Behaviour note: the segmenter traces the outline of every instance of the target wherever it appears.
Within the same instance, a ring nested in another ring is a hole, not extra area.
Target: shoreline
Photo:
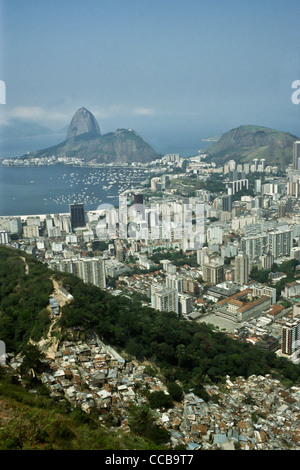
[[[3,218],[21,218],[21,221],[25,221],[28,219],[26,218],[34,217],[38,217],[42,220],[46,220],[46,216],[51,215],[49,216],[53,217],[56,215],[64,216],[65,215],[70,215],[70,212],[58,212],[52,213],[48,212],[50,213],[41,214],[37,214],[19,215],[11,215],[1,216],[0,214],[0,219]],[[100,210],[97,209],[93,210],[83,211],[87,214],[92,213],[97,214],[97,213],[101,214],[103,211],[103,209]]]
[[[146,166],[137,166],[137,167],[133,165],[128,166],[122,165],[110,165],[112,164],[106,165],[86,165],[66,164],[62,164],[58,163],[50,165],[51,164],[37,165],[23,165],[19,164],[13,165],[3,165],[0,161],[0,167],[3,168],[31,168],[52,167],[57,166],[73,168],[83,168],[104,169],[110,169],[114,168],[123,169],[128,169],[130,170],[135,169],[139,169],[146,170],[150,168]]]

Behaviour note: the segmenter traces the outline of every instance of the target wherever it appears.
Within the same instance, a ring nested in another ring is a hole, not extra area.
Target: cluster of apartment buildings
[[[105,260],[98,257],[89,258],[88,256],[84,258],[80,258],[60,260],[52,260],[49,262],[49,266],[52,270],[70,273],[75,275],[83,280],[85,283],[94,285],[101,288],[106,288],[106,281]]]

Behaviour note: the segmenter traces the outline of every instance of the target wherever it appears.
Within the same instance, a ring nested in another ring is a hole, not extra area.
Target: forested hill
[[[216,142],[205,149],[205,153],[209,154],[209,159],[219,164],[223,164],[227,161],[233,159],[239,163],[251,162],[254,158],[261,159],[265,159],[265,164],[273,166],[278,165],[281,169],[292,163],[293,143],[299,138],[286,132],[282,132],[264,127],[249,125],[243,125],[226,133]]]
[[[47,266],[22,252],[8,247],[0,246],[0,339],[6,343],[7,352],[19,352],[31,337],[36,342],[48,330],[50,322],[49,312],[46,308],[53,288],[52,276],[72,294],[74,300],[63,307],[60,322],[62,337],[67,328],[80,328],[87,334],[93,330],[106,343],[140,360],[147,359],[158,365],[169,379],[181,381],[187,387],[192,387],[201,394],[202,384],[206,381],[220,382],[227,374],[232,377],[241,376],[247,377],[253,374],[263,375],[269,373],[287,378],[295,383],[300,380],[300,367],[283,358],[279,358],[273,353],[265,353],[252,345],[235,341],[220,332],[214,332],[207,326],[184,320],[171,313],[158,312],[126,297],[115,297],[108,292],[91,285],[86,285],[77,277],[63,273],[55,273],[49,270]]]

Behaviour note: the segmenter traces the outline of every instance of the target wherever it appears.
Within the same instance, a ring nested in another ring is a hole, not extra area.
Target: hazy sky
[[[21,117],[57,129],[67,126],[76,110],[83,105],[95,114],[103,134],[121,128],[133,128],[160,151],[160,145],[173,140],[175,146],[185,139],[186,143],[225,132],[242,124],[256,124],[300,135],[300,105],[294,105],[291,100],[293,80],[300,80],[300,0],[41,0],[0,0],[2,23],[1,80],[5,80],[7,105],[0,105],[0,118]]]

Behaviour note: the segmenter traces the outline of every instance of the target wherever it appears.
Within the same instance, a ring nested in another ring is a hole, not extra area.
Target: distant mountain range
[[[161,156],[136,132],[132,129],[121,129],[101,135],[100,127],[93,114],[85,108],[80,108],[74,115],[68,127],[55,132],[48,128],[32,122],[28,122],[17,119],[12,120],[6,125],[0,125],[0,157],[15,156],[23,156],[20,158],[52,156],[51,155],[82,157],[87,163],[134,162],[147,162],[155,160]],[[205,147],[201,152],[208,154],[207,160],[220,164],[232,159],[238,162],[248,162],[255,158],[264,158],[267,165],[276,165],[284,167],[292,162],[292,155],[293,143],[300,138],[289,133],[254,125],[242,125],[222,135],[201,140],[212,144]],[[32,151],[34,147],[42,150]]]
[[[38,124],[34,122],[17,118],[12,118],[6,124],[0,123],[0,158],[3,157],[17,156],[33,150],[33,149],[51,146],[59,142],[66,137],[67,129],[63,129],[55,131],[47,127]]]
[[[219,140],[206,148],[202,152],[208,154],[208,160],[213,161],[218,164],[222,164],[229,160],[234,159],[237,163],[245,162],[249,162],[255,158],[264,158],[266,161],[266,165],[277,165],[283,168],[292,162],[293,143],[300,138],[291,134],[264,127],[252,125],[243,125],[233,129],[221,136]]]

